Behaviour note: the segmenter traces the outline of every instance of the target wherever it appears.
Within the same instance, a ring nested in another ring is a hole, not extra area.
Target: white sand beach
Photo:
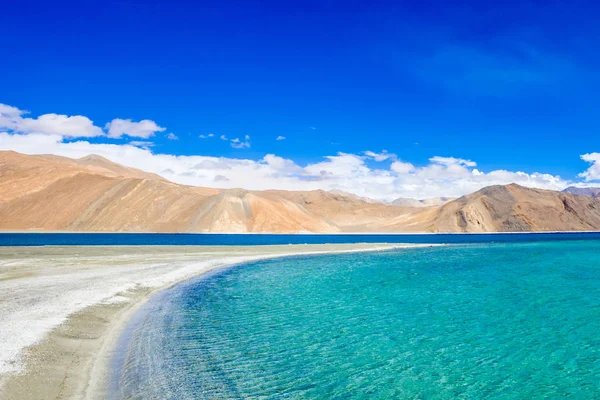
[[[424,245],[380,244],[343,244],[339,245],[241,246],[148,246],[66,247],[0,247],[0,367],[0,399],[92,399],[103,398],[109,360],[120,333],[133,313],[154,293],[182,281],[220,267],[255,260],[293,255],[388,250],[398,248],[419,247]]]

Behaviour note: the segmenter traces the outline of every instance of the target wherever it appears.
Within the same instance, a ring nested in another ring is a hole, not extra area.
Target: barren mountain
[[[449,231],[457,232],[544,231],[600,230],[600,201],[594,198],[579,196],[553,191],[527,188],[514,184],[503,186],[491,186],[441,206],[431,222],[431,230],[436,232]]]
[[[564,193],[568,193],[576,195],[587,196],[596,198],[600,198],[600,188],[596,187],[584,188],[580,188],[571,186],[567,188],[562,191]]]
[[[224,190],[174,184],[156,175],[120,165],[98,156],[89,156],[77,160],[49,155],[31,156],[10,152],[0,152],[0,229],[5,230],[143,232],[261,232],[284,233],[312,232],[325,233],[348,232],[484,232],[507,231],[600,230],[600,199],[544,190],[530,189],[515,185],[489,187],[439,206],[402,207],[376,202],[346,193],[321,191],[249,191],[241,189]]]
[[[338,195],[351,198],[352,199],[361,201],[367,203],[380,203],[380,201],[367,197],[361,196],[351,193],[336,189],[334,189],[329,191],[329,193],[336,195]]]
[[[338,227],[309,212],[300,205],[278,197],[265,197],[243,190],[226,190],[186,186],[172,183],[152,174],[122,166],[97,156],[76,160],[53,156],[28,156],[12,152],[0,152],[0,229],[11,230],[119,231],[184,232],[339,232]]]
[[[390,204],[397,206],[410,207],[426,207],[439,206],[449,202],[455,199],[451,197],[437,197],[424,199],[419,200],[410,198],[400,198],[393,200]]]
[[[412,211],[407,209],[392,206],[382,203],[371,203],[345,195],[337,194],[321,190],[307,191],[287,191],[269,190],[271,191],[257,192],[261,195],[270,198],[284,198],[303,207],[311,213],[334,224],[344,231],[351,232],[359,232],[368,230],[367,225],[372,223],[381,222],[386,220],[406,213]]]
[[[86,170],[100,174],[113,177],[138,178],[153,180],[160,180],[165,181],[165,179],[155,174],[147,172],[134,168],[124,166],[113,162],[99,155],[92,154],[78,159],[74,159],[53,155],[40,155],[36,157],[44,159],[78,166],[86,168]]]

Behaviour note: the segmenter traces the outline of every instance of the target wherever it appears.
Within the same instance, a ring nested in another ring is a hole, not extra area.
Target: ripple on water
[[[305,256],[251,263],[179,285],[150,301],[131,326],[131,334],[121,347],[122,367],[117,367],[115,397],[130,399],[265,398],[515,398],[596,397],[600,387],[600,241],[520,243],[516,244],[476,245],[340,255]]]

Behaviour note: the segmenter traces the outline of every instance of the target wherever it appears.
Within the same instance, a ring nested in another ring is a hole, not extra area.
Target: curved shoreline
[[[99,301],[95,301],[63,316],[63,320],[43,334],[41,338],[20,351],[24,373],[3,374],[1,382],[0,397],[8,399],[37,398],[41,399],[72,398],[99,399],[106,395],[110,363],[116,344],[131,318],[152,296],[181,282],[221,268],[258,260],[299,255],[377,251],[432,246],[415,244],[341,244],[337,245],[231,246],[177,246],[159,249],[154,246],[127,248],[96,247],[92,249],[84,247],[37,248],[34,254],[13,248],[13,253],[22,253],[20,261],[25,263],[29,257],[47,257],[50,262],[57,262],[57,257],[63,257],[68,272],[56,275],[48,274],[48,266],[34,258],[40,270],[36,276],[35,268],[13,268],[9,271],[18,276],[7,276],[0,268],[0,289],[5,282],[15,283],[19,278],[25,286],[37,278],[55,279],[78,282],[80,274],[99,271],[103,281],[96,280],[93,285],[105,286],[109,292]],[[120,285],[111,286],[110,278]],[[55,289],[60,291],[62,285],[58,284]],[[69,268],[68,263],[77,263]],[[17,273],[25,274],[21,279]],[[119,263],[126,262],[126,267]],[[0,251],[7,252],[7,248]]]

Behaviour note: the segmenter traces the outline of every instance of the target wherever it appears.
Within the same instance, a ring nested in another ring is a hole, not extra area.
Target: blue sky
[[[473,161],[477,166],[457,165],[487,173],[499,170],[560,176],[560,183],[531,181],[530,186],[552,187],[586,180],[582,174],[600,158],[592,155],[585,162],[580,156],[600,151],[600,100],[599,8],[592,2],[368,2],[364,1],[240,2],[229,1],[30,2],[7,1],[0,15],[3,60],[0,64],[0,103],[31,112],[29,118],[52,113],[68,116],[84,116],[102,129],[115,118],[137,122],[148,119],[162,129],[145,138],[133,135],[82,134],[90,144],[132,145],[156,155],[201,156],[264,163],[268,153],[296,166],[276,173],[306,181],[324,181],[321,188],[337,187],[376,197],[394,197],[394,193],[363,190],[361,180],[347,185],[328,180],[328,174],[353,173],[342,169],[307,178],[305,168],[344,154],[358,156],[369,170],[394,171],[391,162],[409,163],[415,169],[432,167],[433,156]],[[179,175],[192,172],[183,170],[171,175],[161,166],[129,161],[132,165],[159,172],[176,181],[195,184],[238,185],[235,177],[203,171],[203,179],[188,180]],[[448,175],[432,176],[428,171],[425,179],[394,181],[395,193],[418,196],[451,194],[441,182],[438,191],[418,191],[413,186],[433,180],[448,180]],[[34,153],[44,150],[23,145],[24,137],[5,137],[2,147]],[[81,142],[77,135],[62,136],[61,145],[45,149],[67,155],[64,144]],[[384,149],[395,156],[379,161],[364,155],[365,150],[380,153]],[[3,127],[12,136],[40,133],[14,126]],[[483,180],[476,185],[465,185],[462,191],[504,181]],[[247,186],[259,188],[274,186],[276,182],[254,184],[243,179]],[[103,149],[105,156],[123,162],[121,158]],[[600,175],[588,173],[588,184]],[[180,140],[167,139],[170,132]],[[283,186],[294,188],[292,180]]]

